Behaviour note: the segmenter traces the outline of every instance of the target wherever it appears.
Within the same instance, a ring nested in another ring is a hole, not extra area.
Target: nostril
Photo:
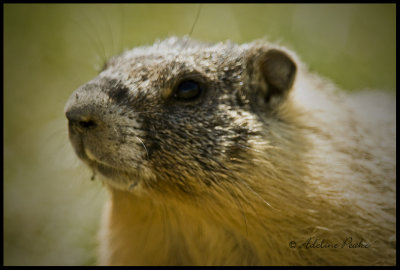
[[[96,123],[92,120],[88,120],[84,121],[79,121],[78,123],[80,127],[87,129],[96,127]]]
[[[66,114],[71,130],[72,131],[82,132],[86,130],[92,129],[98,126],[98,122],[94,119],[93,114],[86,108],[74,108],[67,111]]]

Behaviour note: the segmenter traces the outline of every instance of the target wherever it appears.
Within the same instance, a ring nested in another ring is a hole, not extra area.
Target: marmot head
[[[109,60],[104,69],[98,76],[75,91],[66,104],[65,112],[69,122],[69,136],[76,153],[85,163],[105,177],[106,184],[134,192],[134,186],[162,191],[177,190],[191,194],[222,181],[239,181],[237,173],[250,174],[255,155],[269,146],[269,126],[286,121],[279,114],[281,106],[286,102],[296,74],[296,65],[290,56],[282,49],[264,42],[237,45],[229,43],[207,44],[186,39],[170,38],[148,47],[135,48]]]

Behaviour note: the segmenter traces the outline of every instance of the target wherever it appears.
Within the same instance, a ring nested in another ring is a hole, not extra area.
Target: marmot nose
[[[92,115],[89,111],[84,109],[85,108],[72,108],[65,113],[69,123],[70,128],[75,131],[82,132],[96,128],[98,124],[94,117]]]

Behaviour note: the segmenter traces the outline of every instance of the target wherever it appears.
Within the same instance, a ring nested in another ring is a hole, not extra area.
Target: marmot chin
[[[97,173],[108,189],[110,196],[103,222],[99,264],[106,265],[396,265],[395,214],[395,148],[395,97],[381,92],[366,91],[350,94],[340,91],[329,81],[309,72],[294,53],[283,47],[261,40],[239,45],[228,42],[212,44],[172,37],[149,46],[135,48],[110,59],[98,76],[75,91],[66,104],[65,112],[69,122],[69,136],[77,156]]]

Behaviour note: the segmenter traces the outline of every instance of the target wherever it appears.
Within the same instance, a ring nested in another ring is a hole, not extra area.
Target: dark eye
[[[175,93],[175,98],[179,100],[187,101],[191,101],[194,100],[199,97],[202,91],[201,84],[193,80],[185,80],[180,83],[177,87]]]

